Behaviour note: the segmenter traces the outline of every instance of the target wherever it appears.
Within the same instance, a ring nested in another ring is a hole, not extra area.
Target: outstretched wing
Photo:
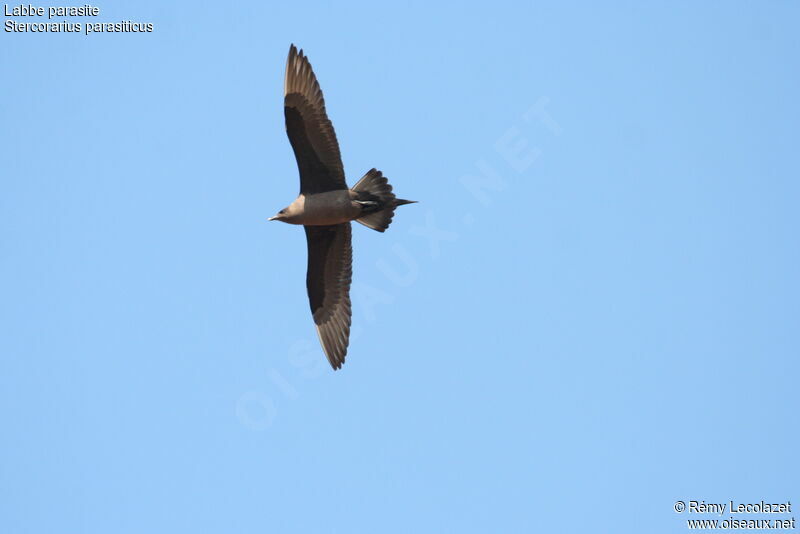
[[[349,293],[352,275],[351,226],[349,222],[341,224],[328,226],[305,226],[308,248],[307,287],[311,309],[321,344],[330,363],[334,369],[340,368],[344,362],[348,346],[351,321],[351,305]]]
[[[304,55],[302,49],[299,54],[295,46],[291,45],[287,61],[284,87],[285,99],[285,117],[287,133],[297,160],[300,177],[302,194],[312,194],[335,190],[347,189],[338,143],[333,126],[327,116],[322,92],[308,60]]]

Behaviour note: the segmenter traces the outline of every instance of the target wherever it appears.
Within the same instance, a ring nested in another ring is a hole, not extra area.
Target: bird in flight
[[[297,161],[300,178],[300,194],[291,204],[268,219],[304,226],[308,246],[307,289],[312,314],[323,350],[332,367],[339,370],[344,362],[348,347],[351,321],[351,303],[349,295],[352,275],[351,221],[356,221],[376,231],[384,232],[390,224],[397,206],[416,202],[396,198],[386,177],[379,170],[371,169],[351,188],[347,186],[338,144],[332,123],[327,116],[323,95],[310,63],[302,51],[291,45],[287,61],[284,86],[284,106],[286,130]]]

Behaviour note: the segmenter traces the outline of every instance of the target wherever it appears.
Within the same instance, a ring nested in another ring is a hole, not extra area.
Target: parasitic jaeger
[[[286,66],[284,89],[284,106],[286,130],[297,161],[300,178],[300,194],[291,204],[269,219],[304,226],[308,246],[307,289],[312,314],[323,350],[332,367],[338,370],[344,362],[348,347],[351,321],[351,303],[349,295],[352,275],[351,221],[356,221],[376,231],[384,232],[390,224],[397,206],[416,202],[396,198],[388,181],[379,170],[371,169],[351,188],[347,186],[338,144],[332,123],[327,116],[323,95],[310,63],[302,51],[291,45]]]

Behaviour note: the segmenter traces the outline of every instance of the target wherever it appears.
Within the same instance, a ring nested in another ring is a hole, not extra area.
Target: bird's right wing
[[[291,45],[286,67],[284,94],[285,118],[287,133],[295,154],[300,176],[302,194],[315,194],[334,190],[347,189],[337,138],[331,122],[327,116],[323,95],[308,59],[304,55],[302,51],[298,52],[295,46]]]
[[[344,362],[348,346],[351,321],[351,305],[349,293],[352,275],[351,226],[349,222],[341,224],[328,226],[305,226],[308,248],[308,261],[307,284],[310,306],[322,347],[332,367],[337,370]]]

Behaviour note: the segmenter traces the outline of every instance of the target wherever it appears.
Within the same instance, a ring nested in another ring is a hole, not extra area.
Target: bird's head
[[[279,211],[275,216],[268,218],[269,221],[277,220],[279,221],[283,221],[285,222],[288,216],[289,208],[284,208]]]
[[[268,220],[276,220],[291,224],[301,224],[302,214],[303,216],[304,196],[300,195],[295,201],[285,208],[280,210],[275,216],[269,218]]]

